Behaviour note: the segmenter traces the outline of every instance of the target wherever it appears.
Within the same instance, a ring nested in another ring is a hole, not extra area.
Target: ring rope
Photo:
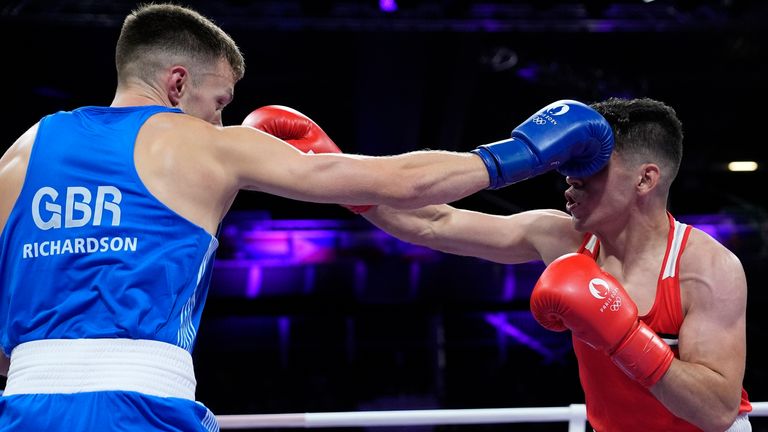
[[[586,429],[586,409],[584,404],[572,404],[566,407],[462,409],[411,410],[305,413],[221,415],[216,416],[221,429],[296,428],[360,427],[369,426],[401,426],[434,425],[520,423],[533,422],[569,422],[569,432],[580,432]],[[749,413],[750,417],[768,416],[768,402],[752,402],[753,411]]]

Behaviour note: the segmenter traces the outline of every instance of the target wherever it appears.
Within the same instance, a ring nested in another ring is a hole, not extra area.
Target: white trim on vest
[[[673,237],[669,255],[667,256],[667,260],[664,264],[664,271],[662,275],[662,280],[676,275],[677,266],[684,236],[685,234],[687,225],[675,220],[673,230]]]

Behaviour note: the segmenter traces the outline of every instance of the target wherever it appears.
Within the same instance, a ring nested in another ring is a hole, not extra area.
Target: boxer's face
[[[194,70],[189,73],[193,75],[188,82],[188,87],[180,99],[178,107],[182,109],[185,113],[199,118],[217,126],[222,126],[222,112],[225,106],[233,100],[235,81],[231,68],[226,61],[221,60],[216,67],[205,71],[198,71],[196,77]]]
[[[566,210],[571,214],[575,229],[582,231],[601,231],[610,225],[622,222],[636,195],[634,171],[614,152],[605,168],[591,176],[583,178],[568,177],[566,180],[570,187],[565,193],[566,203]]]

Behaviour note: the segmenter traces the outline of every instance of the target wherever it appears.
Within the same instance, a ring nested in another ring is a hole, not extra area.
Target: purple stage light
[[[516,75],[520,78],[526,81],[530,82],[534,82],[538,80],[539,76],[539,72],[540,68],[535,65],[530,65],[525,67],[519,68],[516,71]]]
[[[392,13],[398,10],[398,6],[395,0],[379,0],[379,7],[382,12]]]
[[[242,218],[239,223],[224,226],[222,242],[231,253],[234,260],[255,261],[264,266],[275,265],[291,265],[333,262],[344,256],[352,256],[363,250],[385,255],[403,256],[413,260],[433,259],[439,253],[432,250],[401,241],[380,230],[367,228],[363,230],[354,224],[331,220],[270,220],[248,221]]]
[[[543,356],[547,361],[551,361],[555,359],[555,354],[534,338],[525,333],[521,330],[508,322],[504,313],[490,313],[485,315],[485,320],[503,334],[510,336],[518,342],[530,348]]]
[[[249,269],[246,290],[246,294],[245,292],[247,298],[256,298],[261,292],[263,278],[262,271],[261,267],[257,265],[251,265]]]
[[[515,296],[517,289],[517,283],[516,274],[514,266],[507,266],[505,271],[504,280],[503,290],[502,295],[502,300],[507,301],[513,300]]]
[[[704,214],[700,215],[690,215],[677,217],[679,221],[693,226],[703,231],[711,236],[719,242],[727,245],[731,238],[742,236],[748,236],[756,229],[748,224],[744,223],[739,223],[733,215],[719,214]]]

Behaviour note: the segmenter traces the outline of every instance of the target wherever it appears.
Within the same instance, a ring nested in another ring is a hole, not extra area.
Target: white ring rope
[[[567,421],[576,416],[585,415],[584,405],[571,405],[571,407],[541,408],[460,409],[436,410],[365,411],[359,412],[337,412],[258,415],[231,415],[218,417],[221,428],[247,428],[268,423],[265,427],[343,427],[366,426],[397,426],[451,424],[468,424],[516,422]]]
[[[474,409],[414,410],[342,412],[271,414],[227,415],[216,416],[221,429],[291,428],[359,427],[368,426],[400,426],[470,424],[487,424],[539,422],[569,422],[568,432],[580,432],[586,429],[586,410],[584,404],[572,404],[566,407]],[[768,416],[768,402],[753,402],[751,416]]]

